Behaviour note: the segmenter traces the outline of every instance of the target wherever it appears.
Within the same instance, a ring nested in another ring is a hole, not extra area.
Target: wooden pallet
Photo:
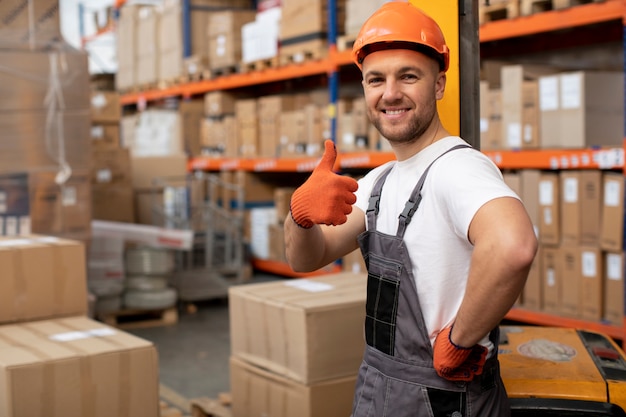
[[[189,415],[187,413],[186,415],[183,411],[176,407],[174,407],[162,400],[161,399],[160,404],[159,417],[185,417]]]
[[[178,312],[175,306],[167,309],[149,309],[145,310],[137,309],[128,309],[104,313],[98,315],[98,319],[108,325],[122,329],[140,328],[162,326],[172,325],[178,322]]]
[[[328,47],[326,40],[315,39],[310,41],[296,43],[280,47],[279,52],[279,61],[281,66],[286,65],[305,62],[324,58],[327,55]]]
[[[526,16],[547,11],[552,10],[553,8],[553,0],[521,0],[520,9],[520,13],[522,16]]]
[[[215,78],[223,76],[231,75],[239,72],[239,69],[237,65],[233,65],[224,67],[216,68],[212,68],[208,70],[208,74],[209,73],[211,78]],[[206,70],[205,73],[207,72]]]
[[[263,59],[245,63],[242,62],[240,65],[240,72],[245,73],[256,71],[261,71],[270,68],[275,68],[279,66],[279,57],[273,57],[271,58]]]
[[[606,0],[552,0],[553,2],[553,9],[558,10],[562,9],[590,3],[597,2],[602,2]]]
[[[509,0],[509,1],[498,3],[491,2],[487,5],[481,3],[479,6],[479,24],[482,24],[493,21],[506,19],[510,19],[518,17],[520,13],[520,0]]]
[[[218,399],[212,399],[205,397],[194,398],[190,400],[191,406],[191,417],[232,417],[231,403],[231,399],[229,394],[224,393],[219,395]]]

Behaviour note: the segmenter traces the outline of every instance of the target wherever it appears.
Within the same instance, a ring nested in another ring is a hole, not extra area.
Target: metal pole
[[[480,132],[479,115],[480,99],[479,95],[480,71],[480,52],[478,14],[478,0],[459,0],[459,43],[460,47],[459,56],[459,64],[461,69],[459,73],[460,81],[460,135],[476,149],[480,149]]]
[[[181,4],[182,10],[182,25],[183,51],[183,58],[188,58],[191,54],[191,9],[190,0],[182,0]]]
[[[331,139],[336,145],[337,141],[336,135],[337,129],[337,107],[339,84],[339,74],[337,68],[334,68],[329,74],[329,98],[330,136]],[[328,41],[330,50],[335,51],[336,49],[337,27],[337,7],[336,0],[328,0]]]

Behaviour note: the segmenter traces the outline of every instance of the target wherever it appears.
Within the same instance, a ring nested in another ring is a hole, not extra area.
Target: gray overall
[[[433,366],[433,352],[420,307],[408,252],[403,241],[405,231],[420,203],[422,187],[432,162],[427,168],[413,191],[400,218],[396,236],[376,232],[376,220],[382,188],[391,168],[384,173],[375,185],[371,194],[367,211],[368,230],[359,236],[359,242],[368,272],[365,331],[366,343],[364,358],[359,370],[352,413],[352,417],[503,417],[510,416],[508,399],[500,377],[497,354],[487,360],[482,374],[469,383],[449,381],[438,376]],[[489,335],[495,347],[494,352],[498,349],[497,328]],[[467,145],[460,145],[450,149],[445,153]]]

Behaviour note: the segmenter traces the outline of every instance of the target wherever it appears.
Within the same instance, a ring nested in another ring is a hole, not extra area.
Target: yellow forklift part
[[[509,397],[514,404],[516,399],[529,399],[545,408],[553,404],[566,409],[588,408],[595,406],[613,410],[605,414],[597,411],[595,415],[622,415],[626,407],[626,361],[624,352],[613,340],[603,334],[569,328],[561,328],[533,326],[501,326],[499,356],[502,377]],[[577,414],[568,414],[562,410],[560,415],[594,415],[579,410]]]

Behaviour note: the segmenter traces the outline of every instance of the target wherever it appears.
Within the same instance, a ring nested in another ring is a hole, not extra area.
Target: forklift
[[[626,355],[620,346],[607,335],[581,329],[524,325],[503,325],[500,329],[499,357],[502,377],[510,399],[513,417],[626,416]],[[480,150],[479,102],[480,44],[478,33],[478,4],[489,0],[408,0],[424,10],[440,24],[451,51],[451,64],[447,76],[446,96],[438,103],[441,120],[451,132],[458,134],[476,148]]]

